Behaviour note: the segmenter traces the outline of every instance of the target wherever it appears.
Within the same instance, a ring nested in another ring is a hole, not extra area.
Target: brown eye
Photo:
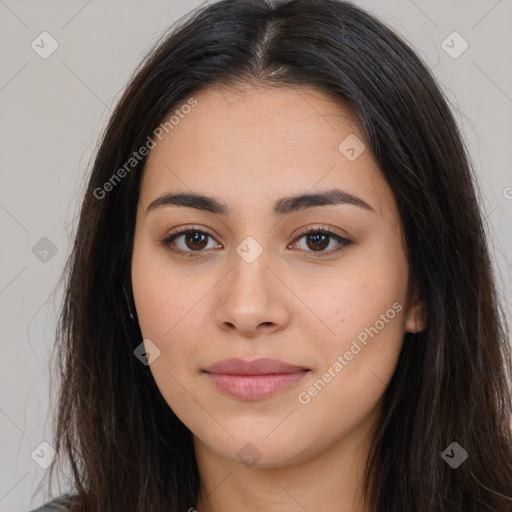
[[[193,250],[198,250],[206,248],[208,235],[201,232],[190,232],[183,235],[184,237],[185,245],[189,248]]]
[[[353,242],[330,231],[323,229],[310,229],[310,230],[302,233],[297,240],[294,245],[299,246],[302,239],[306,239],[304,246],[298,248],[302,249],[312,257],[320,257],[330,255],[341,250],[347,246],[352,244]],[[334,245],[335,246],[329,250],[325,250],[330,246]]]
[[[209,234],[200,230],[187,228],[189,229],[182,229],[168,236],[161,241],[161,244],[173,252],[187,256],[194,256],[206,251],[210,238],[213,242],[213,237]],[[213,244],[213,247],[221,247],[218,245]]]

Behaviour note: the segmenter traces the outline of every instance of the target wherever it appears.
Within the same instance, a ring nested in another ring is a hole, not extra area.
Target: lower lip
[[[260,375],[243,375],[217,374],[207,373],[210,380],[218,389],[232,396],[246,400],[259,400],[270,396],[285,388],[293,385],[303,378],[310,371],[300,371],[291,373]]]

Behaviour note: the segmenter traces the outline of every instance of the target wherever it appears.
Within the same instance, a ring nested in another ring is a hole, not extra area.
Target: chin
[[[268,430],[264,435],[256,436],[247,435],[242,438],[232,438],[227,435],[220,439],[207,438],[207,442],[200,440],[211,450],[220,456],[242,464],[249,468],[267,469],[283,467],[302,463],[314,455],[314,447],[302,438],[300,444],[296,441],[295,437],[290,435],[290,429],[284,429],[281,433],[276,432],[268,435]]]

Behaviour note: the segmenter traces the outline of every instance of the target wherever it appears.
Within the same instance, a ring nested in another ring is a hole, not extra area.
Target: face
[[[239,89],[210,89],[195,94],[196,106],[182,109],[178,122],[156,139],[145,165],[137,211],[132,263],[132,284],[137,313],[146,349],[155,355],[149,367],[163,397],[199,443],[219,456],[264,467],[297,464],[334,449],[358,432],[368,432],[377,416],[383,394],[396,365],[405,332],[419,330],[417,304],[408,298],[408,266],[395,199],[364,142],[362,133],[348,111],[311,87],[266,89],[245,86]],[[201,200],[168,195],[195,194],[211,198]],[[237,363],[215,364],[235,357]],[[258,361],[265,357],[279,362]],[[315,197],[294,199],[307,194]]]

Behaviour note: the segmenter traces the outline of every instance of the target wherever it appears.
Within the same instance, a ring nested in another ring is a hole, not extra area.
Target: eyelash
[[[301,238],[311,234],[321,234],[326,235],[339,243],[339,246],[333,250],[327,251],[304,251],[307,253],[311,253],[311,255],[306,257],[319,258],[329,256],[337,252],[354,243],[352,241],[337,234],[321,226],[316,228],[309,228],[300,232],[293,243],[297,243]],[[160,241],[161,245],[168,249],[174,253],[184,257],[200,257],[205,251],[205,249],[193,251],[194,250],[189,250],[185,251],[173,249],[170,244],[177,238],[186,234],[195,233],[203,234],[213,239],[213,236],[203,230],[194,228],[193,226],[184,226],[177,229]]]

